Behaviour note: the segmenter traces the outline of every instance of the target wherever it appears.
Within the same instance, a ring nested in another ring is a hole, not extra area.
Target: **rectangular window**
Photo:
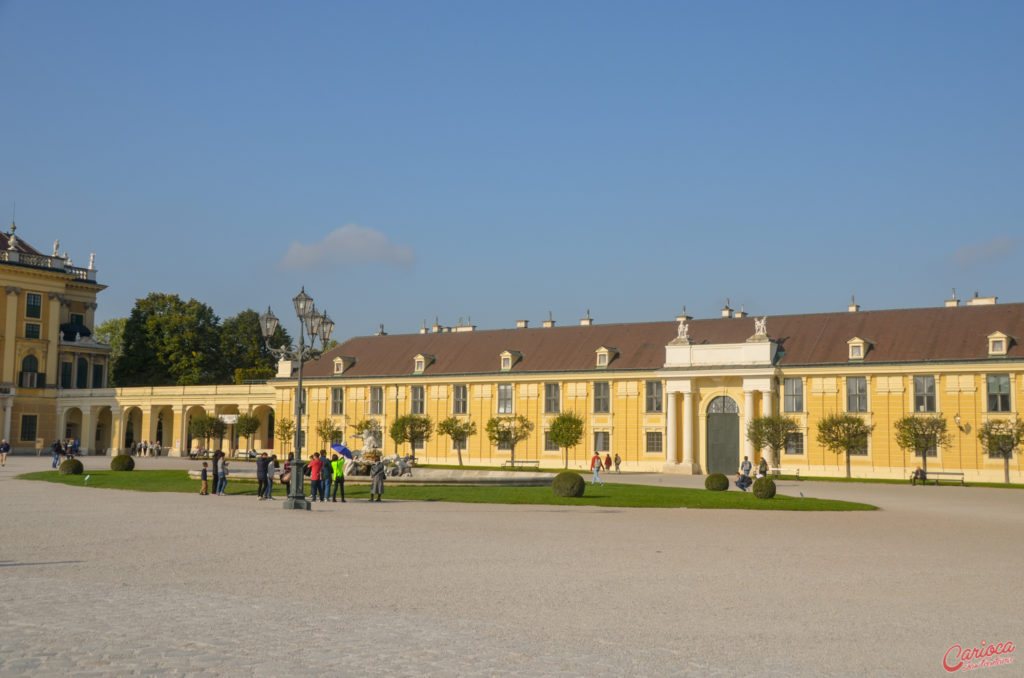
[[[36,339],[40,338],[40,325],[37,323],[25,323],[25,338],[30,339]]]
[[[40,382],[38,372],[33,372],[23,371],[21,373],[20,386],[23,388],[37,388],[37,382]]]
[[[936,412],[935,384],[935,378],[931,375],[921,375],[913,377],[914,385],[914,412]]]
[[[792,433],[787,436],[785,450],[785,455],[804,455],[804,437],[802,433]]]
[[[868,453],[868,449],[866,443],[865,446],[861,448],[849,451],[851,456],[866,456]]]
[[[991,374],[987,375],[988,407],[988,412],[1010,412],[1010,382],[1008,374]]]
[[[411,389],[411,413],[415,415],[423,415],[425,410],[424,393],[424,386],[413,386]]]
[[[497,449],[500,451],[510,451],[512,448],[511,444],[507,441],[502,441],[497,444]]]
[[[72,378],[73,364],[70,362],[61,362],[61,369],[60,384],[61,388],[70,389],[72,386]]]
[[[344,415],[344,389],[341,387],[333,387],[331,390],[331,411],[332,415]]]
[[[379,386],[370,387],[370,400],[369,409],[371,415],[382,415],[384,411],[384,406],[383,387]]]
[[[422,452],[424,448],[424,441],[421,439],[417,439],[410,442],[413,444],[411,444],[414,455],[418,452]]]
[[[646,453],[663,453],[663,437],[661,432],[646,432],[645,439],[646,437]]]
[[[784,378],[784,412],[803,412],[803,391],[801,378]]]
[[[19,439],[24,442],[35,442],[37,431],[37,415],[24,414],[21,418],[21,426]]]
[[[866,377],[847,377],[846,381],[847,391],[847,412],[867,412],[867,390]]]
[[[593,413],[609,413],[610,409],[610,389],[609,382],[594,382],[594,390]]]
[[[73,324],[82,325],[84,326],[84,314],[70,313],[70,322]]]
[[[453,388],[453,405],[452,410],[453,414],[466,414],[468,410],[468,400],[467,385],[455,385]]]
[[[89,362],[84,358],[79,358],[77,362],[76,388],[83,389],[88,388],[89,374]]]
[[[646,381],[646,412],[651,413],[661,413],[663,410],[663,387],[661,381]]]
[[[610,433],[605,431],[599,431],[594,433],[594,449],[596,452],[607,453],[610,449]]]
[[[42,298],[41,294],[29,293],[26,296],[26,317],[31,318],[41,318],[41,306]]]
[[[513,413],[513,384],[498,384],[498,403],[497,410],[499,414],[509,414]]]
[[[545,391],[544,412],[550,414],[556,414],[560,412],[560,388],[558,383],[546,383],[544,386]]]
[[[935,446],[929,447],[926,452],[926,456],[930,458],[937,457],[937,448]],[[915,457],[919,458],[922,456],[920,452],[915,451]]]
[[[544,435],[544,451],[558,451],[560,448],[556,445],[553,442],[550,438],[550,432],[545,430]]]
[[[93,373],[92,388],[96,389],[103,388],[104,365],[100,364],[93,364]]]

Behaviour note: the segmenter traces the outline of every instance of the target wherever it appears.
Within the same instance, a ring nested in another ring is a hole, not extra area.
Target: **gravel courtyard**
[[[1024,490],[782,481],[780,493],[871,502],[882,509],[874,512],[822,513],[542,507],[387,501],[316,504],[311,512],[283,511],[280,503],[249,498],[97,490],[13,479],[19,473],[50,468],[47,457],[12,457],[0,472],[0,676],[686,676],[941,676],[948,647],[1024,641]],[[703,479],[645,474],[604,480],[698,487]],[[981,676],[1022,676],[1023,655],[1011,664],[980,670]],[[141,459],[138,468],[190,467],[178,459]],[[90,458],[86,467],[106,468],[110,459]]]

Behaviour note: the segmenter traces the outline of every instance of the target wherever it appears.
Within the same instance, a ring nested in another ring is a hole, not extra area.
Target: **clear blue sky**
[[[207,302],[221,318],[270,305],[295,334],[290,299],[303,285],[337,322],[335,336],[415,332],[425,320],[454,326],[463,316],[483,329],[512,327],[517,319],[575,324],[589,308],[597,323],[672,319],[684,304],[695,317],[716,316],[726,299],[756,315],[845,310],[852,293],[864,309],[941,305],[951,291],[1024,301],[1024,94],[1024,2],[506,2],[0,1],[0,213],[7,224],[15,202],[19,236],[48,253],[55,237],[80,266],[94,251],[103,291],[97,320],[128,314],[136,298],[157,290]]]

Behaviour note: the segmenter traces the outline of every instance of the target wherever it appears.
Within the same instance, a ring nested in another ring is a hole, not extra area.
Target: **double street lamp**
[[[319,357],[330,338],[335,323],[324,312],[320,313],[316,309],[312,297],[306,294],[303,288],[293,301],[300,324],[298,349],[294,350],[289,346],[273,347],[270,343],[279,323],[268,306],[268,311],[259,318],[261,332],[267,347],[278,360],[293,360],[298,362],[298,379],[295,396],[295,407],[294,458],[292,462],[288,498],[283,506],[287,509],[299,509],[310,510],[312,504],[305,499],[303,469],[301,458],[303,394],[303,364],[306,359]],[[314,348],[318,337],[321,342],[321,349]],[[308,333],[310,345],[306,347],[305,338]]]

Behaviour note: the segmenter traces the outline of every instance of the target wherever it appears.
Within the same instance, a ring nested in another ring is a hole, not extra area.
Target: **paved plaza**
[[[47,457],[12,457],[0,474],[0,676],[781,676],[943,676],[942,659],[949,647],[1023,641],[1024,490],[781,481],[780,493],[862,501],[880,506],[880,511],[839,513],[484,505],[395,501],[316,504],[311,512],[284,511],[280,502],[257,502],[254,497],[223,497],[88,489],[12,479],[16,474],[49,468]],[[699,487],[704,479],[645,474],[605,480]],[[1014,655],[1014,663],[973,672],[994,677],[1023,675],[1024,655]],[[138,468],[190,467],[195,464],[175,459],[141,459]],[[86,467],[107,469],[110,459],[88,458]]]

